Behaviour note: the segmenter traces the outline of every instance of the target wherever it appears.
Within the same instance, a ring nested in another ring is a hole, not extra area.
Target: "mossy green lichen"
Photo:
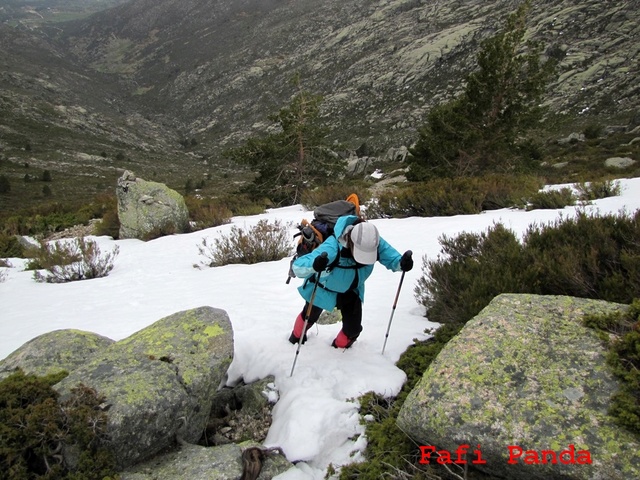
[[[634,299],[627,312],[616,312],[608,314],[590,315],[583,320],[585,325],[598,331],[601,339],[606,339],[605,344],[608,350],[607,363],[621,382],[620,390],[614,394],[609,411],[618,423],[640,437],[640,316],[640,299]]]
[[[620,429],[612,420],[607,411],[610,395],[617,387],[597,334],[580,326],[580,320],[587,311],[618,311],[625,306],[590,300],[528,295],[501,295],[465,326],[461,333],[450,341],[427,370],[423,378],[404,404],[398,418],[401,428],[419,441],[452,449],[464,438],[466,442],[482,444],[485,457],[495,465],[506,465],[508,452],[505,446],[514,444],[533,449],[548,449],[552,444],[562,449],[570,444],[587,446],[597,460],[592,466],[582,466],[584,472],[602,471],[601,466],[607,464],[618,472],[633,469],[636,453],[628,449],[629,445],[640,445],[637,439]],[[560,466],[561,470],[567,475],[570,467]]]

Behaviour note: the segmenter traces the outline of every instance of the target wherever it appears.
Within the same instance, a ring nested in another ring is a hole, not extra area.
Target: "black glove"
[[[323,252],[320,256],[316,257],[313,262],[313,268],[316,272],[320,272],[324,271],[327,267],[329,262],[328,259],[326,252]]]
[[[402,271],[405,272],[409,271],[413,268],[412,251],[408,249],[402,256],[400,260],[400,266]]]

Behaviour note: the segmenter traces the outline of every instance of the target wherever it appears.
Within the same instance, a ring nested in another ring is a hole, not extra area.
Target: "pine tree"
[[[540,103],[547,85],[554,71],[554,61],[541,62],[541,46],[525,40],[526,26],[526,15],[530,7],[526,1],[507,20],[504,29],[483,42],[477,58],[478,69],[465,78],[465,91],[450,102],[436,106],[428,115],[426,125],[421,129],[415,147],[411,149],[409,178],[413,180],[423,180],[429,177],[471,175],[487,171],[506,171],[516,167],[518,139],[541,120],[543,113]]]
[[[289,105],[281,109],[278,114],[270,116],[269,119],[277,124],[279,131],[259,138],[249,138],[244,146],[230,150],[226,154],[231,160],[248,165],[252,170],[257,171],[257,176],[247,191],[256,197],[266,197],[278,205],[289,205],[299,203],[303,190],[322,184],[344,172],[345,162],[332,152],[326,140],[327,129],[321,125],[319,116],[322,97],[300,89],[299,80],[295,78],[299,91],[294,97]]]
[[[11,189],[10,181],[8,177],[4,175],[0,175],[0,193],[8,193],[12,190]]]

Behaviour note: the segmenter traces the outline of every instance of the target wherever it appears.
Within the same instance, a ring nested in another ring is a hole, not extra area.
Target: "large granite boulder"
[[[70,372],[84,364],[96,353],[105,349],[112,344],[112,340],[94,333],[70,329],[56,330],[39,336],[29,341],[0,361],[0,380],[5,378],[19,368],[25,373],[41,376],[65,371]]]
[[[640,478],[640,439],[617,425],[607,413],[611,397],[619,386],[606,364],[603,344],[594,331],[582,326],[581,321],[585,314],[597,314],[618,311],[627,307],[600,301],[567,297],[505,294],[497,297],[478,315],[466,324],[462,331],[446,345],[404,403],[397,421],[400,428],[425,447],[421,453],[429,453],[430,449],[452,451],[452,461],[457,459],[456,450],[462,445],[468,445],[470,453],[465,458],[470,463],[479,457],[472,450],[479,449],[484,463],[473,465],[498,478],[539,479],[619,479]],[[430,462],[437,463],[435,451],[430,457]]]
[[[92,358],[89,363],[77,369],[54,387],[65,397],[69,394],[71,388],[82,382],[106,397],[108,420],[107,431],[111,440],[109,447],[114,454],[119,468],[124,468],[144,460],[175,444],[176,440],[193,443],[198,441],[206,426],[214,395],[224,378],[233,355],[233,333],[231,324],[225,311],[208,307],[202,307],[171,315],[121,341],[115,343]]]
[[[147,240],[165,234],[186,232],[189,228],[189,214],[183,197],[177,192],[160,183],[148,181],[138,178],[131,172],[126,171],[120,179],[119,177],[116,191],[118,216],[120,223],[119,237],[123,239],[132,238]]]

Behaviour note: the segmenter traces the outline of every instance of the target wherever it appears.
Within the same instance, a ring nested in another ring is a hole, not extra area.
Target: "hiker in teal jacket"
[[[289,341],[294,344],[299,342],[304,328],[305,317],[315,284],[316,274],[320,276],[308,321],[307,329],[316,322],[323,310],[331,311],[336,307],[341,311],[343,327],[331,345],[337,348],[349,348],[362,331],[362,302],[364,301],[365,281],[372,273],[375,262],[378,261],[388,269],[394,271],[410,271],[413,265],[410,250],[402,255],[381,237],[373,224],[365,221],[356,216],[350,215],[338,218],[334,229],[334,233],[310,253],[299,257],[293,262],[292,269],[296,277],[306,279],[298,290],[306,302],[302,311],[297,317]],[[301,342],[306,342],[306,334]]]

